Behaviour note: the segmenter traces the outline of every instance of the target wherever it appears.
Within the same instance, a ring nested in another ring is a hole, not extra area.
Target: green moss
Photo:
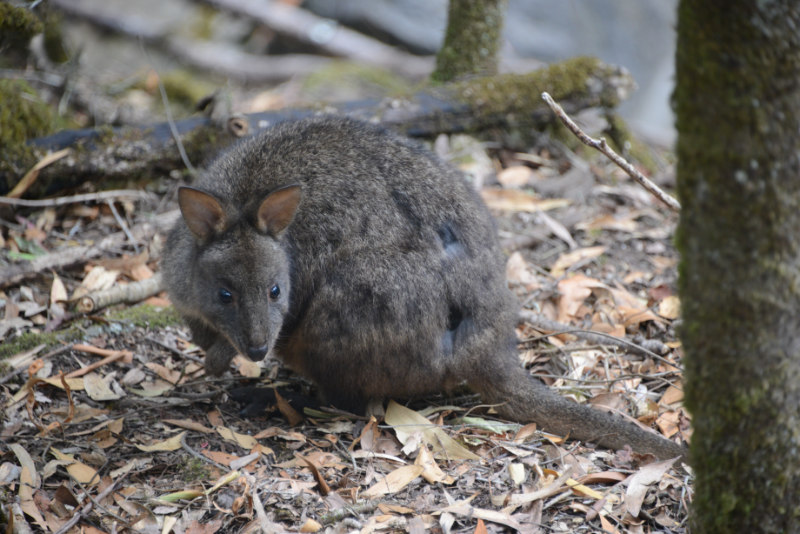
[[[55,332],[27,332],[14,339],[3,342],[0,346],[0,362],[5,359],[16,354],[30,350],[40,345],[46,345],[42,352],[46,352],[64,344],[73,342],[79,339],[83,336],[83,332],[77,328],[69,328],[64,330]]]
[[[182,324],[182,319],[172,306],[164,308],[144,304],[129,306],[108,312],[106,319],[113,323],[125,325],[130,328],[136,327],[143,328],[161,328]],[[0,361],[11,356],[31,349],[42,344],[46,345],[44,352],[51,350],[63,344],[75,342],[85,337],[87,333],[80,322],[75,322],[65,329],[49,333],[27,332],[12,340],[3,342],[0,346]]]
[[[189,34],[194,38],[202,40],[211,40],[214,36],[214,29],[219,17],[219,12],[210,5],[201,4],[192,9],[196,14],[194,19],[189,28]]]
[[[606,65],[596,58],[578,57],[529,73],[482,77],[451,83],[432,89],[432,94],[448,102],[462,102],[473,117],[487,117],[476,122],[492,122],[501,116],[504,129],[502,133],[504,141],[512,146],[522,146],[543,132],[563,142],[572,148],[583,146],[578,139],[567,130],[542,101],[541,94],[546,91],[558,102],[565,104],[575,101],[582,108],[597,107],[613,110],[619,103],[621,93],[625,93],[628,86],[632,86],[632,80],[621,73],[617,67]],[[441,117],[444,129],[452,128],[453,116]],[[601,82],[611,78],[618,78],[619,82],[614,84]],[[598,92],[595,87],[604,87],[603,91]]]
[[[127,306],[118,310],[111,312],[107,315],[109,321],[127,323],[133,326],[144,328],[162,328],[168,326],[174,326],[182,324],[182,320],[176,309],[170,306],[165,308],[153,306],[148,304],[141,304],[133,306]]]
[[[174,70],[161,76],[161,79],[168,96],[171,103],[178,103],[192,110],[202,98],[214,92],[215,86],[199,79],[186,70]]]
[[[211,159],[223,149],[231,144],[234,140],[233,136],[216,128],[204,126],[200,126],[185,134],[182,138],[182,142],[190,161],[197,165],[201,165]]]
[[[513,109],[517,110],[538,107],[542,92],[547,92],[557,101],[565,101],[574,96],[586,97],[588,84],[593,77],[613,74],[615,68],[604,64],[594,57],[578,57],[554,64],[544,69],[524,74],[511,74],[500,77],[487,77],[451,84],[460,98],[485,114],[504,114]],[[605,108],[615,108],[619,103],[619,96],[614,88],[610,87],[598,96],[597,102],[591,104]]]
[[[60,14],[48,8],[44,13],[43,17],[44,23],[43,45],[48,58],[55,63],[65,63],[69,58],[69,54],[66,46],[62,28],[62,18]]]
[[[49,134],[56,130],[59,121],[46,102],[41,101],[33,88],[24,81],[20,80],[2,79],[0,83],[0,150],[0,173],[8,173],[13,176],[21,176],[37,161],[36,152],[24,144],[28,139]],[[14,184],[7,184],[10,188]]]
[[[31,38],[35,35],[42,32],[44,25],[28,8],[15,6],[7,2],[0,2],[0,52],[6,51],[25,55],[28,44]]]
[[[352,100],[354,95],[359,95],[358,98],[381,97],[408,93],[411,89],[407,81],[388,70],[377,67],[345,61],[333,61],[328,65],[310,74],[304,79],[301,91],[308,100],[313,101],[331,102],[341,100]]]
[[[200,480],[205,481],[209,479],[211,475],[209,465],[203,461],[193,457],[187,457],[182,463],[180,469],[184,482],[191,482]]]
[[[35,90],[25,81],[19,80],[1,79],[0,84],[0,100],[3,104],[0,108],[0,146],[5,146],[23,143],[30,138],[49,134],[54,130],[54,115],[48,105],[40,100]]]

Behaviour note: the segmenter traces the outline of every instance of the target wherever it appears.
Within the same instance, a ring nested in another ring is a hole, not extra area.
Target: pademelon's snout
[[[247,348],[247,355],[250,360],[255,361],[260,361],[264,359],[269,350],[269,343],[264,344],[259,346],[251,346]]]

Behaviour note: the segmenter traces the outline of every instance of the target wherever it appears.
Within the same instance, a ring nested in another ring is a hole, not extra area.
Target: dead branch
[[[100,192],[74,195],[47,199],[39,199],[33,200],[5,197],[0,197],[0,204],[28,207],[56,207],[75,203],[92,202],[103,202],[123,200],[147,200],[157,198],[153,194],[145,191],[137,190],[110,190]]]
[[[545,332],[558,333],[567,333],[575,336],[580,339],[601,345],[611,345],[623,350],[634,352],[645,355],[664,362],[674,366],[674,363],[667,360],[660,355],[640,345],[627,340],[599,332],[595,332],[578,329],[573,326],[550,320],[532,311],[522,309],[519,313],[519,319],[537,329]],[[666,348],[662,343],[661,347]]]
[[[212,72],[247,83],[275,83],[284,81],[296,76],[308,75],[330,65],[335,59],[328,57],[304,54],[260,55],[243,52],[235,46],[205,41],[171,37],[164,42],[164,48],[183,62],[196,68]]]
[[[416,56],[405,52],[343,26],[332,20],[320,17],[304,9],[292,6],[282,2],[258,0],[203,0],[214,6],[240,15],[244,15],[264,24],[279,33],[314,46],[328,54],[370,65],[380,66],[399,73],[415,76],[427,75],[433,69],[433,59]]]
[[[82,263],[91,259],[102,255],[106,250],[117,247],[125,242],[127,237],[125,232],[117,232],[104,238],[94,245],[72,246],[67,246],[30,261],[22,262],[0,268],[0,288],[16,284],[26,279],[34,277],[43,271],[59,269]],[[131,229],[131,235],[138,241],[147,241],[157,232],[169,228],[177,219],[179,215],[178,209],[158,215],[155,219],[138,224]]]
[[[94,506],[95,502],[100,503],[109,495],[116,490],[117,486],[121,483],[127,474],[126,472],[119,478],[113,481],[110,485],[100,492],[94,500],[90,498],[86,504],[79,508],[75,509],[71,518],[62,525],[55,534],[63,534],[70,531],[81,519],[87,516]]]
[[[603,136],[599,140],[593,138],[581,130],[579,126],[572,120],[562,108],[547,92],[543,92],[542,97],[556,115],[572,133],[576,135],[584,144],[601,152],[622,169],[632,178],[674,211],[680,211],[680,203],[673,197],[666,193],[641,173],[631,164],[611,149]]]
[[[77,344],[71,347],[73,350],[86,352],[98,355],[103,356],[103,359],[66,374],[64,378],[76,378],[84,376],[98,368],[122,359],[128,364],[131,364],[133,353],[127,350],[112,350],[102,349],[89,345]]]
[[[150,278],[143,280],[126,284],[118,284],[106,290],[95,292],[84,296],[79,299],[75,309],[82,313],[90,313],[95,311],[115,304],[124,303],[134,303],[139,302],[156,294],[163,290],[163,286],[161,273],[158,273]]]
[[[404,98],[350,102],[326,106],[324,110],[305,108],[286,109],[250,114],[242,118],[251,135],[283,120],[296,119],[323,112],[341,114],[381,124],[413,137],[432,137],[440,133],[479,131],[496,128],[533,132],[542,130],[553,119],[550,110],[538,97],[543,90],[555,91],[571,112],[594,107],[615,107],[633,88],[632,78],[622,69],[588,58],[576,58],[531,73],[490,76],[429,88]],[[85,181],[150,176],[159,177],[183,166],[168,123],[161,123],[146,127],[128,127],[109,132],[107,128],[64,131],[49,137],[33,140],[31,144],[42,149],[55,150],[66,147],[77,147],[69,155],[43,169],[28,194],[36,197],[79,185]],[[176,121],[175,126],[190,159],[196,165],[201,165],[238,137],[216,126],[205,116]],[[13,176],[0,176],[0,189],[11,189],[15,182]],[[581,75],[582,83],[566,83],[565,79],[573,77]]]
[[[146,19],[123,18],[112,9],[98,10],[96,5],[68,0],[52,0],[51,4],[68,14],[119,34],[140,38],[151,45],[160,47],[187,64],[246,82],[280,82],[298,75],[310,74],[331,63],[334,58],[307,54],[293,54],[270,56],[245,53],[230,45],[181,37],[147,23]],[[419,78],[426,76],[433,68],[433,59],[415,56],[338,25],[333,21],[321,18],[306,10],[277,2],[243,2],[239,0],[215,0],[208,2],[219,8],[250,17],[269,26],[277,32],[316,46],[331,56],[344,58],[386,68],[403,75]],[[330,33],[330,38],[322,42],[315,39],[321,28]]]
[[[97,10],[97,6],[68,0],[52,0],[51,4],[67,14],[87,21],[96,26],[127,36],[141,39],[152,46],[160,47],[186,64],[245,82],[281,82],[293,76],[309,74],[330,63],[332,58],[299,54],[290,54],[278,56],[268,56],[245,53],[230,45],[186,38],[160,31],[144,19],[123,18],[111,10]]]

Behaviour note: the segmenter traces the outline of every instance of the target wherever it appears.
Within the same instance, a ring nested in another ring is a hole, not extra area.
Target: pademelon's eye
[[[224,304],[230,304],[233,300],[233,295],[228,289],[224,288],[220,288],[218,291],[218,297],[220,302]]]
[[[272,300],[277,300],[279,297],[281,293],[279,286],[277,284],[272,286],[270,290],[269,295]]]

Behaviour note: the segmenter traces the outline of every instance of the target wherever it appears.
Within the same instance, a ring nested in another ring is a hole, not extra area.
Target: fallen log
[[[259,0],[204,0],[213,6],[264,24],[276,32],[319,50],[322,54],[259,55],[247,53],[227,44],[187,38],[179,35],[162,25],[154,25],[144,18],[125,17],[112,5],[100,7],[91,3],[70,0],[51,0],[50,4],[64,13],[115,33],[138,38],[151,45],[160,47],[186,64],[247,82],[283,81],[297,75],[311,73],[332,62],[336,57],[387,69],[399,74],[418,79],[427,76],[434,67],[433,57],[421,57],[403,51],[341,25],[332,20],[319,17],[304,9],[279,2]]]
[[[219,126],[219,122],[205,117],[197,117],[145,127],[103,128],[63,131],[51,136],[30,141],[40,157],[47,151],[72,147],[70,154],[42,170],[36,182],[27,192],[27,196],[37,198],[54,194],[88,181],[146,181],[184,167],[171,128],[173,127],[192,163],[201,166],[241,135],[251,135],[278,122],[321,113],[336,113],[382,124],[412,137],[432,137],[440,133],[475,132],[491,129],[518,130],[528,133],[540,131],[556,120],[539,95],[545,90],[561,102],[564,109],[573,114],[588,108],[614,108],[631,93],[636,84],[623,68],[607,65],[594,58],[575,58],[531,73],[497,75],[431,87],[408,97],[340,103],[311,108],[297,108],[249,114],[239,119],[235,131]],[[0,194],[7,194],[21,177],[0,174]]]

